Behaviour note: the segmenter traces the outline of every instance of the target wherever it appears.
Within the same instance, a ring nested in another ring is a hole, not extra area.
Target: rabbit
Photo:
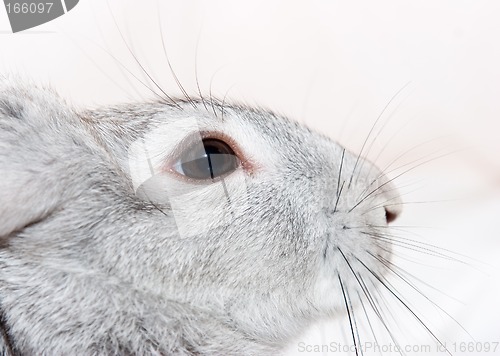
[[[345,311],[346,298],[363,289],[360,279],[373,286],[387,272],[380,260],[391,260],[391,241],[376,238],[401,212],[400,197],[392,181],[370,162],[325,136],[268,110],[203,97],[186,99],[160,98],[88,110],[75,109],[50,88],[7,76],[0,78],[0,352],[4,355],[274,355],[282,353],[287,344],[318,320],[333,318]]]

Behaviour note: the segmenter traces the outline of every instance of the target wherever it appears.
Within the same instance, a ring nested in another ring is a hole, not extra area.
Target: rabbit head
[[[334,317],[345,308],[345,294],[363,290],[361,278],[374,281],[385,273],[381,261],[391,259],[391,242],[378,236],[387,232],[387,226],[399,213],[399,197],[390,180],[369,162],[322,135],[272,112],[214,101],[154,101],[83,111],[73,109],[50,90],[11,82],[0,84],[0,241],[0,303],[11,348],[22,352],[88,350],[95,352],[222,353],[274,353],[316,319]]]

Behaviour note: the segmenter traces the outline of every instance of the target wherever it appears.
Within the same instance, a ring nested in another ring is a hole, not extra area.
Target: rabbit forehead
[[[242,108],[227,107],[223,117],[210,112],[199,106],[195,108],[185,106],[182,111],[174,114],[170,111],[157,113],[153,119],[153,125],[143,137],[131,146],[132,151],[135,145],[145,144],[155,158],[157,164],[178,148],[186,137],[191,137],[191,142],[196,144],[196,137],[200,141],[205,137],[221,138],[225,137],[233,142],[244,157],[240,158],[254,160],[262,167],[271,167],[283,163],[282,156],[287,151],[281,136],[286,132],[287,140],[286,144],[293,144],[293,141],[300,142],[300,130],[295,129],[292,131],[287,122],[276,122],[280,119],[266,113],[251,112]],[[291,140],[291,133],[297,140]]]

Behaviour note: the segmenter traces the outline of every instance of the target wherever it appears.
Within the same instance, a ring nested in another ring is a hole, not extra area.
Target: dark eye
[[[239,166],[239,160],[232,148],[228,144],[221,140],[208,138],[202,140],[201,144],[197,144],[189,148],[182,153],[173,168],[177,172],[187,177],[198,180],[203,180],[214,179],[236,170]]]

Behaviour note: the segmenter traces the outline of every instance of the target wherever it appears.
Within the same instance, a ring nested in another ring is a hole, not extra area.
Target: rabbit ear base
[[[16,216],[11,216],[14,214],[5,214],[5,216],[0,217],[0,248],[5,247],[8,243],[10,237],[19,232],[30,226],[34,225],[45,219],[52,212],[38,212],[34,211],[32,207],[28,207],[25,211],[16,211]]]
[[[53,137],[56,124],[56,118],[63,116],[65,107],[60,104],[60,100],[48,90],[38,89],[29,92],[27,86],[20,85],[16,88],[15,81],[0,77],[0,246],[7,242],[10,235],[44,219],[59,205],[61,194],[64,190],[61,180],[54,172],[57,167],[58,152],[56,148],[59,142]]]
[[[27,167],[23,157],[19,154],[18,159],[15,158],[16,152],[8,147],[2,146],[0,151],[0,246],[5,243],[9,236],[16,232],[21,231],[27,227],[36,223],[42,220],[52,213],[58,206],[60,198],[59,192],[61,187],[57,182],[49,180],[44,173],[40,172],[41,167]],[[0,140],[2,140],[1,129],[0,131]]]

